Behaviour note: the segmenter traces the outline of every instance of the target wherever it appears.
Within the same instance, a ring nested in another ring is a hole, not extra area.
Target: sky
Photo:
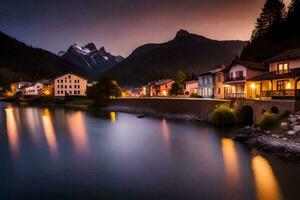
[[[65,50],[71,45],[75,43],[82,45],[93,41],[99,49],[103,45],[106,50],[114,54],[122,55],[126,57],[137,47],[146,43],[158,43],[168,41],[175,37],[176,32],[181,29],[185,29],[192,33],[200,34],[209,38],[220,40],[248,40],[254,27],[256,19],[260,12],[265,0],[47,0],[0,0],[0,30],[24,42],[33,46],[43,48],[54,53]]]

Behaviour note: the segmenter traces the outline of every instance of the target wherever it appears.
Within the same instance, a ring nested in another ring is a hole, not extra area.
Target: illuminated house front
[[[185,82],[185,95],[192,96],[190,95],[197,94],[198,86],[198,81],[194,80],[192,81]]]
[[[165,79],[154,82],[150,82],[148,85],[150,94],[149,96],[168,96],[170,95],[170,91],[172,87],[172,85],[176,82],[171,79]]]
[[[267,67],[266,69],[262,64],[253,62],[243,61],[234,61],[232,64],[227,67],[226,71],[226,75],[224,83],[224,98],[228,99],[241,98],[246,98],[247,91],[246,88],[246,84],[247,80],[262,74],[267,71]]]
[[[59,97],[68,96],[86,96],[87,80],[86,78],[76,75],[72,73],[67,73],[69,74],[65,74],[54,79],[54,96],[61,96]]]
[[[298,96],[300,96],[300,60],[300,49],[294,49],[282,53],[266,61],[269,65],[269,72],[263,74],[258,76],[254,77],[247,82],[247,99],[259,99],[263,100],[280,99],[297,99]]]

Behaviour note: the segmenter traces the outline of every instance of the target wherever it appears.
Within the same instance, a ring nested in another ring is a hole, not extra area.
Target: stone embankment
[[[300,112],[289,116],[287,122],[281,122],[280,127],[271,131],[262,131],[259,127],[249,126],[244,128],[239,131],[235,137],[235,139],[242,142],[247,144],[256,146],[264,150],[272,152],[279,156],[283,158],[300,162]]]

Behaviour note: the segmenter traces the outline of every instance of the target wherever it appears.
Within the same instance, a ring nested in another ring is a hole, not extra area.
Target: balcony
[[[246,80],[246,77],[244,76],[241,76],[237,77],[227,77],[225,81],[227,82],[242,81]]]
[[[261,97],[272,97],[272,99],[284,99],[294,97],[296,96],[294,95],[298,96],[300,95],[300,91],[298,90],[290,89],[288,90],[278,90],[270,91],[272,90],[262,91],[261,93]]]
[[[244,99],[246,96],[246,94],[244,93],[225,93],[225,98],[228,99]]]

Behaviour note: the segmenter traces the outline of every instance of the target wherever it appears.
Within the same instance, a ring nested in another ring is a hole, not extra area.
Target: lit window
[[[281,74],[288,73],[289,69],[289,64],[287,63],[280,63],[282,64],[278,64],[278,73]]]

